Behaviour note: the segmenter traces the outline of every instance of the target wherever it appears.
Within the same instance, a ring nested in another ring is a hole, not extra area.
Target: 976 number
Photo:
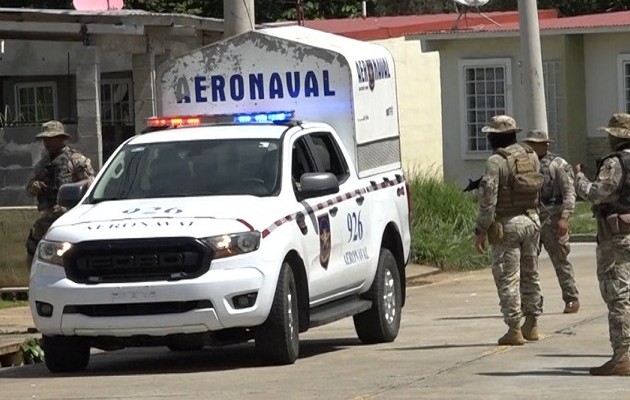
[[[363,236],[363,225],[361,219],[361,212],[357,213],[353,212],[347,214],[347,227],[349,234],[349,238],[348,242],[354,242],[352,241],[362,240]]]

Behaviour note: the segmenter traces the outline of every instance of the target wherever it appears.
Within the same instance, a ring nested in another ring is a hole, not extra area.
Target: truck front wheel
[[[401,320],[401,307],[402,301],[400,276],[395,258],[389,249],[381,248],[376,274],[371,287],[366,297],[374,302],[369,310],[353,316],[355,329],[360,340],[364,343],[381,343],[394,341],[398,334]]]
[[[255,346],[259,356],[268,364],[293,364],[299,356],[299,324],[297,290],[294,276],[290,266],[286,261],[282,267],[279,277],[274,298],[270,312],[266,320],[255,332]]]
[[[48,336],[44,335],[42,338],[42,347],[44,351],[44,359],[47,367],[52,373],[75,372],[79,372],[85,370],[89,362],[90,354],[90,347],[85,339],[77,337],[55,336]]]

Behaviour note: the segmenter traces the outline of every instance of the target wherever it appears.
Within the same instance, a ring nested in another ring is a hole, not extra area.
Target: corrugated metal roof
[[[515,34],[519,31],[518,12],[513,10],[506,12],[490,12],[482,15],[474,12],[469,12],[466,17],[461,19],[457,29],[453,29],[457,17],[456,13],[443,14],[356,19],[339,19],[306,21],[305,26],[362,40],[372,40],[414,35],[435,39],[455,37],[467,37],[486,34],[497,36],[504,34]],[[604,13],[560,18],[556,10],[539,10],[539,28],[548,34],[599,32],[630,30],[630,11]],[[498,23],[494,24],[488,18]]]
[[[43,22],[88,23],[115,24],[131,23],[143,25],[177,26],[189,26],[205,30],[223,32],[223,19],[200,17],[186,14],[166,13],[159,13],[127,9],[122,10],[88,11],[81,11],[65,9],[40,9],[18,8],[0,8],[0,21],[29,22]]]

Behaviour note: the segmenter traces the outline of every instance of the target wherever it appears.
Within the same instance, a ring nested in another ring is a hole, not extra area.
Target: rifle
[[[58,190],[57,183],[56,172],[53,164],[49,164],[45,166],[45,173],[41,180],[45,181],[47,188],[38,195],[37,194],[38,208],[41,210],[45,209],[49,209],[56,205],[56,199]]]
[[[482,178],[483,177],[481,177],[476,180],[473,181],[473,180],[469,178],[469,182],[467,186],[463,189],[463,192],[469,192],[479,188],[480,182]]]

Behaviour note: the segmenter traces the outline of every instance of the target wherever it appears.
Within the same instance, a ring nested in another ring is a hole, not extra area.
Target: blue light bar
[[[287,121],[293,119],[294,111],[289,111],[285,112],[278,112],[262,113],[244,114],[234,115],[234,122],[240,124],[262,123],[279,122]]]

